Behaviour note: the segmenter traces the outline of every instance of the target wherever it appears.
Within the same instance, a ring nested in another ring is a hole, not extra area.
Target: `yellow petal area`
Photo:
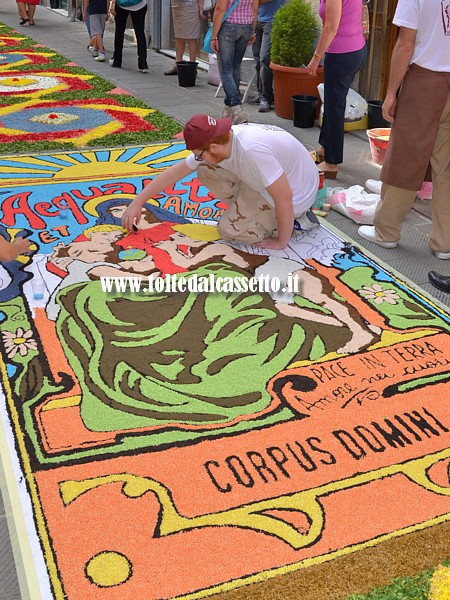
[[[30,77],[25,78],[14,77],[10,77],[12,78],[7,78],[0,80],[0,86],[4,86],[21,88],[24,87],[38,83],[38,80],[35,80]]]
[[[193,239],[203,241],[215,241],[221,239],[221,237],[216,227],[212,225],[186,224],[180,224],[178,225],[174,225],[173,229]]]
[[[435,571],[432,577],[430,586],[430,590],[428,600],[450,600],[450,568],[440,565]]]
[[[122,584],[130,578],[132,573],[131,563],[128,558],[118,552],[110,551],[103,551],[90,559],[86,565],[86,574],[93,584],[103,588],[116,586]]]

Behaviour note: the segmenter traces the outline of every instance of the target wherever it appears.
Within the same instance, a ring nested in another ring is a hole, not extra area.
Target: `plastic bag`
[[[360,121],[365,116],[367,116],[368,110],[368,105],[367,101],[354,90],[350,88],[346,98],[345,121],[346,122]],[[322,103],[324,99],[324,84],[320,83],[317,87]],[[320,111],[323,112],[323,103]]]
[[[366,192],[362,186],[356,185],[349,188],[334,192],[328,199],[331,208],[337,211],[351,219],[358,224],[373,224],[376,207],[381,197],[377,194]]]
[[[212,85],[219,86],[221,82],[217,64],[217,58],[215,54],[209,54],[209,66],[207,76],[207,83]]]

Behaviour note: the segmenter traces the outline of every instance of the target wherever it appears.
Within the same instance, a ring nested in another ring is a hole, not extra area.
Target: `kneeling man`
[[[317,225],[317,219],[309,209],[316,199],[319,182],[319,172],[307,149],[293,136],[281,128],[269,125],[249,124],[232,125],[231,118],[217,118],[200,114],[192,117],[184,127],[184,137],[187,149],[193,151],[186,159],[169,167],[148,184],[136,197],[124,213],[122,221],[124,227],[129,231],[139,222],[142,207],[148,200],[196,170],[200,181],[217,198],[228,204],[218,223],[218,229],[223,239],[249,243],[265,248],[281,250],[287,245],[294,229],[309,230]]]

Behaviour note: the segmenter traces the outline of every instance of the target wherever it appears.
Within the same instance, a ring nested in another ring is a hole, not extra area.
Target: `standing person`
[[[147,11],[147,0],[138,0],[133,4],[119,0],[111,0],[110,13],[115,19],[115,33],[113,58],[109,60],[109,64],[115,68],[121,68],[122,64],[124,39],[127,21],[130,15],[137,42],[138,66],[138,71],[142,73],[149,73],[147,61],[147,43],[145,33],[145,18]]]
[[[270,112],[274,100],[273,87],[273,75],[270,67],[271,39],[272,22],[276,12],[287,0],[270,0],[267,2],[260,4],[258,11],[258,20],[255,33],[256,37],[252,47],[253,56],[255,61],[255,67],[257,75],[257,85],[258,95],[248,102],[252,105],[259,105],[258,113]]]
[[[98,56],[98,52],[96,36],[92,36],[91,32],[89,14],[89,3],[86,7],[86,9],[82,15],[82,19],[85,23],[89,37],[89,43],[87,47],[89,53],[94,57]]]
[[[139,222],[143,205],[154,196],[198,169],[198,179],[217,197],[229,205],[219,219],[218,230],[223,239],[249,243],[263,248],[282,249],[288,244],[294,229],[308,230],[318,225],[317,219],[309,210],[316,198],[320,173],[306,148],[292,135],[280,128],[274,126],[251,124],[232,125],[231,118],[216,119],[207,115],[200,114],[192,117],[183,129],[186,148],[192,152],[188,157],[165,170],[149,183],[135,198],[122,217],[123,226],[129,231]]]
[[[20,25],[26,25],[27,23],[31,26],[35,25],[34,17],[36,6],[40,4],[40,0],[16,0],[20,17],[21,17]]]
[[[450,19],[445,17],[445,9],[450,10],[449,0],[399,0],[393,21],[399,28],[399,34],[392,56],[389,83],[383,106],[383,117],[393,124],[381,174],[382,185],[381,199],[377,207],[373,226],[360,227],[358,231],[360,236],[385,248],[395,248],[400,238],[401,226],[415,200],[417,191],[421,186],[430,162],[433,188],[432,197],[432,228],[429,240],[430,249],[438,259],[450,260],[450,42]]]
[[[105,51],[103,43],[103,38],[109,6],[109,0],[84,0],[84,21],[88,20],[91,37],[91,42],[95,40],[94,44],[90,44],[88,49],[96,61],[101,62],[105,62]]]
[[[186,42],[188,43],[189,59],[191,62],[195,62],[197,58],[199,49],[199,41],[201,28],[200,21],[207,19],[203,13],[203,0],[171,0],[174,32],[176,41],[176,51],[175,64],[164,73],[166,75],[177,75],[177,69],[176,63],[183,60]]]
[[[316,153],[321,161],[318,168],[325,173],[325,177],[335,178],[339,169],[338,165],[343,162],[344,126],[346,99],[352,81],[365,62],[367,53],[366,42],[363,31],[362,18],[362,0],[320,0],[319,13],[323,23],[323,28],[314,54],[307,67],[310,74],[315,75],[320,62],[324,57],[324,110],[323,119],[319,141],[320,147]]]
[[[211,49],[217,56],[218,69],[225,94],[223,117],[231,117],[234,125],[248,121],[248,114],[243,111],[239,90],[241,64],[249,43],[253,43],[256,37],[254,32],[257,24],[258,16],[258,0],[217,0],[214,13],[211,43]],[[235,6],[227,18],[223,20],[227,11],[233,6]]]

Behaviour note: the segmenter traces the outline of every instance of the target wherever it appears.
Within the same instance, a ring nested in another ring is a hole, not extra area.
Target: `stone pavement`
[[[1,0],[0,21],[15,28],[80,65],[114,83],[149,105],[184,123],[195,113],[205,113],[220,117],[223,105],[223,94],[216,98],[216,87],[208,84],[206,70],[199,69],[196,87],[190,88],[179,88],[177,77],[164,76],[163,72],[173,63],[173,58],[149,49],[148,56],[149,74],[142,74],[137,71],[137,52],[130,35],[125,41],[123,69],[112,69],[108,63],[97,63],[86,50],[88,37],[84,23],[77,21],[72,22],[60,12],[37,6],[35,27],[20,27],[16,0]],[[430,228],[430,202],[418,201],[408,217],[402,233],[402,239],[398,249],[386,250],[358,238],[357,233],[358,224],[332,210],[324,221],[331,224],[340,232],[357,243],[412,283],[413,287],[420,287],[429,295],[446,306],[450,307],[450,295],[435,290],[428,281],[427,275],[430,270],[436,270],[450,276],[450,261],[437,260],[428,249],[427,238]],[[345,134],[345,162],[336,180],[326,182],[333,187],[347,187],[358,184],[363,185],[368,178],[379,179],[380,167],[372,161],[368,139],[364,130]],[[18,600],[22,598],[16,574],[4,508],[0,501],[0,600]],[[317,127],[302,129],[294,127],[291,121],[277,117],[274,112],[263,114],[258,113],[257,108],[246,104],[245,109],[250,113],[250,121],[275,124],[286,129],[302,142],[314,147],[317,143],[319,131]],[[105,44],[108,59],[112,56],[113,32],[109,27],[105,35]]]

